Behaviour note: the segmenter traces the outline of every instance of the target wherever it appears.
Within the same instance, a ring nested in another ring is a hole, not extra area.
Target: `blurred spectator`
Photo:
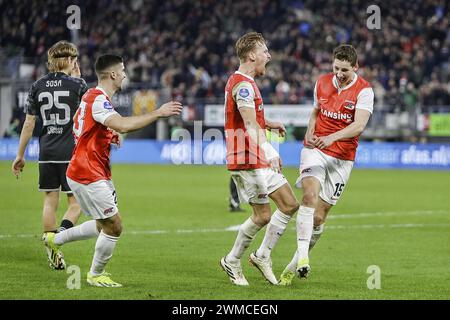
[[[21,125],[20,119],[16,118],[13,118],[10,123],[4,134],[4,137],[7,138],[9,137],[14,138],[20,137],[21,127],[20,129]]]
[[[131,81],[145,83],[148,88],[160,88],[175,92],[168,95],[201,98],[213,103],[222,103],[226,77],[235,70],[238,64],[234,55],[234,43],[239,36],[250,30],[261,31],[269,42],[272,60],[268,66],[267,75],[259,84],[265,103],[305,103],[311,101],[314,83],[318,74],[329,71],[330,51],[339,44],[345,42],[353,44],[358,49],[360,72],[379,87],[377,91],[382,92],[381,103],[389,103],[392,109],[407,108],[417,102],[433,104],[450,104],[450,55],[450,2],[441,0],[405,1],[396,0],[388,2],[376,0],[369,3],[381,7],[382,21],[381,30],[368,30],[365,23],[367,2],[360,0],[333,1],[321,0],[285,0],[279,1],[259,0],[225,1],[203,0],[136,0],[130,1],[110,0],[88,1],[66,0],[0,0],[2,19],[0,26],[0,45],[7,56],[21,55],[36,59],[35,79],[44,72],[43,64],[46,49],[57,40],[70,39],[70,33],[66,26],[66,8],[73,3],[81,7],[81,28],[79,32],[80,64],[85,79],[94,83],[93,62],[98,54],[108,51],[123,55]]]

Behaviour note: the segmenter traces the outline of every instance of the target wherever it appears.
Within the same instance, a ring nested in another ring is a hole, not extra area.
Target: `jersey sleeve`
[[[373,89],[369,87],[370,88],[366,88],[362,89],[358,95],[357,99],[357,103],[355,107],[358,109],[363,109],[369,111],[371,114],[373,111],[374,97],[374,93]]]
[[[249,82],[243,81],[235,85],[232,91],[233,100],[235,101],[238,107],[238,108],[245,107],[255,108],[255,104],[254,100],[255,94],[253,87]]]
[[[107,118],[117,113],[109,101],[105,96],[106,95],[100,95],[98,96],[97,96],[92,106],[92,115],[95,121],[100,122],[98,123],[104,124]]]
[[[317,90],[317,84],[318,82],[316,81],[314,86],[313,101],[313,107],[316,108],[318,107],[318,103]]]
[[[24,112],[29,115],[37,115],[38,111],[38,105],[36,99],[36,88],[35,84],[33,84],[30,89],[28,95],[25,105]]]
[[[80,92],[79,97],[81,98],[86,92],[89,88],[88,87],[85,80],[83,79],[81,79],[80,88]]]

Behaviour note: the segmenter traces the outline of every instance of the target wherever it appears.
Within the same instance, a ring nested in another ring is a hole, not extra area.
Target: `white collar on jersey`
[[[99,86],[96,86],[96,89],[100,90],[105,96],[109,98],[108,94],[106,93],[104,89]]]
[[[353,79],[346,87],[342,88],[339,87],[337,77],[336,79],[336,75],[334,75],[332,81],[333,85],[339,92],[344,90],[348,89],[355,84],[358,78],[358,76],[355,72],[354,74],[354,78]]]
[[[248,75],[243,73],[239,71],[235,71],[235,73],[241,75],[250,79],[253,81],[254,81],[254,79]]]

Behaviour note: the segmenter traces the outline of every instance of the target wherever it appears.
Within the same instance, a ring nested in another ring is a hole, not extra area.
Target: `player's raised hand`
[[[71,72],[70,76],[78,78],[81,78],[81,73],[78,62],[79,61],[75,62],[75,65]]]
[[[22,172],[25,165],[25,159],[23,158],[19,158],[17,157],[13,162],[12,166],[12,170],[13,174],[16,176],[17,180],[21,171]]]
[[[172,101],[162,105],[158,110],[160,114],[160,117],[168,117],[181,114],[183,107],[181,103],[176,101]]]
[[[275,130],[279,131],[277,132],[279,136],[284,137],[286,134],[286,129],[284,125],[282,123],[278,122],[270,122],[270,128],[271,130]]]

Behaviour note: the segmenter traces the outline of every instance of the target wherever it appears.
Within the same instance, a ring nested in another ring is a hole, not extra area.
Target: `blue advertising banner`
[[[120,150],[113,148],[110,160],[114,163],[140,163],[173,164],[224,165],[226,152],[224,141],[207,141],[195,140],[190,142],[157,141],[149,140],[125,140]],[[415,169],[437,169],[450,170],[450,144],[421,144],[399,143],[379,143],[361,142],[358,149],[355,167],[364,168],[392,168]],[[300,155],[302,146],[300,142],[287,142],[278,145],[284,166],[298,167]],[[14,160],[18,147],[18,139],[0,139],[0,160]],[[26,154],[26,160],[37,160],[39,152],[38,140],[33,139],[28,146]]]

